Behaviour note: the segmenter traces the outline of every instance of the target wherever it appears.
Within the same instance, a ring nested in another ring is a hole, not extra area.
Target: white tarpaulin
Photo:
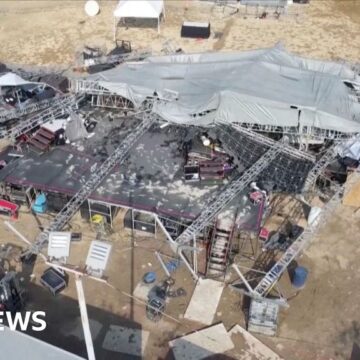
[[[158,20],[158,29],[159,27],[160,17],[165,11],[164,4],[164,0],[120,0],[114,12],[114,17],[118,19],[123,18],[154,18]],[[113,30],[116,31],[116,28]]]
[[[166,103],[156,104],[153,110],[166,120],[176,123],[208,126],[215,122],[233,122],[295,128],[308,127],[348,133],[360,133],[360,106],[350,89],[344,84],[344,80],[359,82],[358,75],[353,72],[351,68],[343,64],[306,59],[289,53],[277,45],[275,48],[236,53],[181,54],[147,58],[144,62],[123,64],[116,68],[89,76],[89,80],[96,81],[103,87],[130,100],[138,107],[147,98],[155,93],[164,98],[169,90],[178,94],[175,99]]]
[[[29,82],[21,78],[21,77],[14,73],[9,72],[4,75],[0,77],[0,87],[5,86],[18,86],[22,85],[31,84],[31,82]]]
[[[338,149],[338,154],[342,157],[348,157],[355,160],[360,160],[360,139],[358,138],[354,138],[356,139],[351,139],[339,145],[337,151]]]

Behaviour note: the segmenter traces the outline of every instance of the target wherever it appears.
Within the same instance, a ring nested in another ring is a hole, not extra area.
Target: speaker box
[[[183,22],[181,30],[181,37],[188,38],[199,38],[208,39],[210,36],[210,24],[209,22],[205,23],[191,22]]]

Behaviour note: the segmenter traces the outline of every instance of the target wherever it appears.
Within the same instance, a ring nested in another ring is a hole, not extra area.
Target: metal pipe
[[[158,252],[155,252],[155,254],[163,269],[166,275],[169,277],[171,276],[170,273],[167,268],[160,255]]]
[[[25,238],[22,234],[7,221],[4,221],[5,225],[12,231],[23,241],[27,244],[31,246],[32,244],[29,240]],[[47,261],[47,259],[45,255],[41,253],[39,253],[39,256],[45,261]]]
[[[193,242],[193,246],[195,250],[194,249],[193,256],[193,263],[194,271],[197,275],[198,272],[197,259],[197,253],[196,249],[197,249],[196,239],[196,235],[194,233]]]
[[[242,274],[240,270],[237,266],[236,264],[232,264],[232,268],[234,269],[241,279],[247,288],[250,293],[252,294],[254,291],[253,289],[245,278],[243,274]]]
[[[243,265],[237,265],[237,267],[246,269],[247,270],[258,273],[263,275],[267,273],[263,271],[262,271],[247,267]]]
[[[195,280],[197,281],[199,277],[198,277],[197,273],[193,270],[190,264],[183,253],[183,249],[189,249],[193,251],[197,251],[198,250],[191,248],[193,247],[185,246],[181,246],[173,239],[172,238],[157,215],[154,215],[155,219],[158,224],[163,231],[170,243],[170,246],[172,250],[173,251],[177,254],[178,254],[192,275]]]
[[[197,281],[199,279],[198,275],[194,271],[191,266],[189,262],[187,260],[185,256],[182,251],[186,249],[194,251],[196,251],[196,249],[194,249],[188,246],[179,246],[178,244],[178,252],[177,252],[184,263],[190,272],[193,276],[194,280],[196,280]]]
[[[78,298],[79,305],[84,335],[86,347],[87,349],[88,359],[91,360],[96,360],[95,356],[90,327],[87,311],[86,302],[84,294],[83,286],[82,281],[82,277],[78,275],[75,276],[75,281]]]
[[[154,215],[154,217],[157,223],[163,231],[170,243],[170,245],[173,251],[176,252],[177,252],[177,247],[179,246],[170,235],[161,221],[157,215]]]

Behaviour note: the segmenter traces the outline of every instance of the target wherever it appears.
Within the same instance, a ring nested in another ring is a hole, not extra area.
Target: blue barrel
[[[148,272],[144,275],[143,280],[143,282],[146,284],[154,283],[156,279],[156,273],[154,272]]]
[[[32,210],[37,213],[45,213],[47,208],[47,200],[45,194],[42,193],[37,196],[35,201],[33,205],[32,206]]]
[[[308,270],[305,267],[299,266],[295,268],[292,279],[292,286],[296,288],[300,289],[304,287],[307,279],[308,274]]]

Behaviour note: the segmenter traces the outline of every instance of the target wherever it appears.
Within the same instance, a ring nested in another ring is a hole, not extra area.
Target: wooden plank
[[[185,314],[184,317],[187,319],[199,322],[207,325],[211,325],[213,321],[222,293],[224,287],[223,283],[210,279],[199,279]]]

